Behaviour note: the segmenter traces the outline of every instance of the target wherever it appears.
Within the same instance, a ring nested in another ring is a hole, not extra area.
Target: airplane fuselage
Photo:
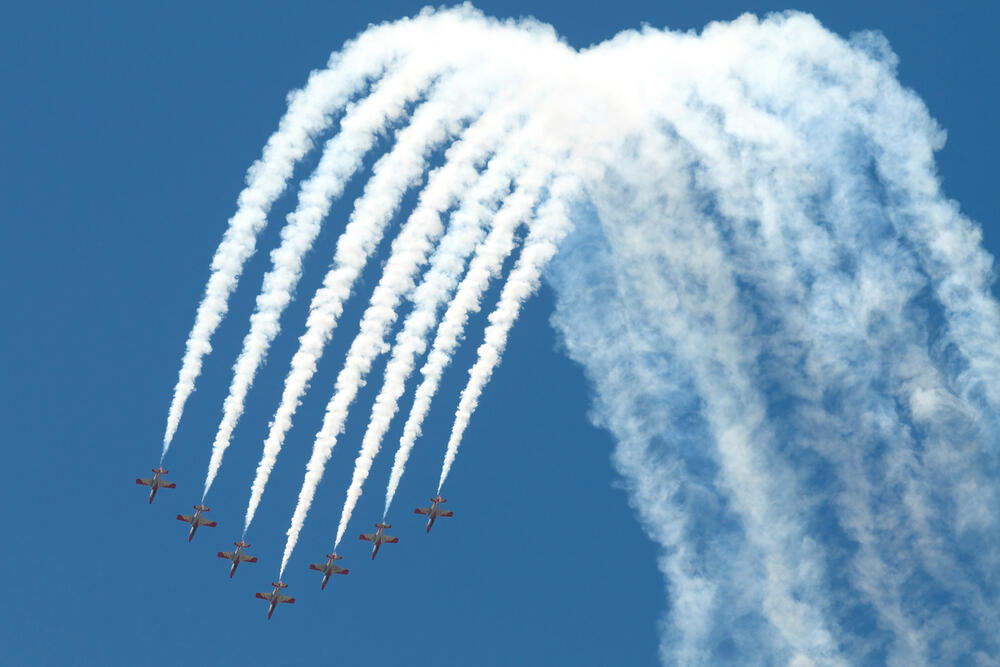
[[[153,477],[151,481],[151,488],[149,496],[149,504],[152,504],[159,487],[161,473],[155,472]]]
[[[373,561],[376,557],[381,545],[384,540],[384,528],[378,526],[373,542],[373,548],[371,557]]]
[[[232,579],[240,562],[240,558],[239,557],[243,547],[239,545],[236,549],[233,555],[231,568],[228,576]]]
[[[196,510],[196,512],[193,516],[191,523],[191,527],[189,532],[188,541],[191,542],[196,532],[199,525],[199,519],[201,515],[201,510]]]
[[[275,586],[272,591],[267,614],[267,619],[271,619],[275,610],[280,602],[281,596],[281,587]]]
[[[434,501],[430,509],[429,516],[425,529],[426,534],[430,532],[435,522],[438,515],[437,510],[439,502]]]
[[[205,510],[200,507],[202,506],[196,506],[196,511],[191,517],[189,522],[191,526],[189,532],[188,541],[191,542],[199,526],[203,524],[202,515]],[[206,525],[215,526],[214,522],[210,522],[205,519],[204,524]],[[184,516],[178,515],[178,518],[183,520]]]

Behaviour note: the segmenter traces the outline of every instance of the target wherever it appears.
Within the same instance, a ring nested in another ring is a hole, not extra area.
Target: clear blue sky
[[[323,591],[306,565],[328,551],[365,412],[354,411],[286,577],[298,601],[264,624],[265,605],[251,596],[273,579],[308,448],[350,336],[337,336],[302,409],[249,538],[261,563],[242,566],[234,581],[214,553],[238,538],[251,475],[308,303],[332,252],[339,226],[332,223],[320,237],[284,330],[260,376],[209,502],[220,528],[202,529],[192,545],[173,516],[198,501],[211,439],[268,255],[261,253],[250,263],[167,461],[176,490],[163,490],[151,508],[133,479],[154,465],[183,345],[218,242],[245,175],[285,107],[285,94],[367,24],[414,13],[421,3],[384,2],[370,8],[330,2],[262,3],[35,3],[6,6],[0,26],[0,115],[5,307],[0,405],[7,459],[0,494],[7,515],[0,551],[7,592],[0,630],[5,665],[259,664],[283,654],[283,664],[458,665],[656,665],[657,625],[666,603],[655,547],[638,528],[609,462],[611,438],[588,423],[587,389],[580,370],[562,355],[548,323],[553,301],[546,289],[529,304],[472,426],[447,489],[456,516],[423,535],[421,519],[409,513],[433,492],[451,413],[473,350],[467,345],[447,378],[389,518],[402,542],[386,547],[373,564],[361,542],[346,540],[343,564],[353,570]],[[939,161],[947,193],[984,227],[986,246],[996,255],[1000,242],[993,164],[1000,144],[993,108],[997,98],[997,8],[992,2],[955,2],[932,9],[909,2],[797,2],[841,35],[869,27],[884,31],[901,60],[900,78],[919,93],[950,137]],[[641,24],[695,30],[711,20],[791,7],[773,2],[482,2],[477,6],[495,16],[535,15],[580,48]],[[387,461],[382,455],[352,523],[351,536],[380,517]],[[261,248],[273,247],[279,228],[273,224],[261,238]],[[363,299],[353,299],[343,330],[358,317]],[[350,209],[341,202],[331,220],[343,219]],[[377,381],[358,400],[370,404]],[[272,219],[289,210],[286,197]]]

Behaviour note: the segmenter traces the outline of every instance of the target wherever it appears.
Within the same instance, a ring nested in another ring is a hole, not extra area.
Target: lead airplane
[[[242,552],[244,548],[249,548],[251,545],[241,540],[233,544],[238,548],[233,552],[218,552],[216,556],[232,561],[229,577],[232,578],[240,562],[256,563],[258,561],[257,557],[250,556]]]
[[[285,596],[280,593],[281,589],[287,588],[287,585],[280,581],[278,582],[272,582],[273,590],[271,593],[263,593],[259,592],[255,594],[256,598],[267,600],[270,602],[266,618],[270,619],[279,603],[295,603],[295,598]]]
[[[137,484],[144,485],[151,487],[149,498],[149,503],[152,503],[159,488],[175,488],[177,484],[161,480],[161,475],[169,474],[167,470],[160,467],[151,469],[154,474],[153,478],[138,478],[135,480]]]
[[[432,505],[428,508],[415,508],[414,513],[429,516],[426,526],[425,532],[429,533],[438,517],[451,517],[455,514],[451,511],[446,511],[439,508],[439,504],[448,501],[439,495],[434,497],[430,498]]]
[[[377,531],[373,534],[361,534],[358,539],[374,542],[371,558],[374,560],[382,543],[398,543],[398,538],[390,536],[384,534],[384,530],[391,527],[391,525],[380,522],[375,524]]]
[[[347,575],[349,570],[336,565],[335,562],[343,557],[333,553],[326,555],[328,561],[324,564],[310,564],[308,569],[319,571],[325,573],[321,585],[321,590],[325,590],[331,574],[336,574]]]
[[[176,519],[192,524],[189,532],[188,541],[192,541],[196,531],[199,526],[216,527],[218,522],[208,520],[201,516],[203,512],[207,512],[211,509],[202,505],[196,505],[192,507],[197,511],[194,515],[185,515],[177,514]]]

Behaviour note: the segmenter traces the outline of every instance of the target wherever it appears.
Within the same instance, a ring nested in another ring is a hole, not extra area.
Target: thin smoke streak
[[[313,174],[301,187],[298,207],[288,216],[286,225],[282,230],[282,244],[272,254],[273,267],[264,278],[262,291],[257,299],[257,308],[251,319],[251,327],[244,340],[243,349],[235,365],[229,393],[224,402],[223,416],[213,443],[202,499],[206,497],[222,463],[223,457],[231,442],[232,434],[244,409],[246,396],[273,340],[280,332],[280,316],[291,299],[301,273],[302,260],[316,238],[333,200],[341,195],[348,179],[360,168],[362,159],[374,144],[378,134],[404,114],[406,104],[413,101],[424,91],[436,69],[435,63],[409,61],[385,77],[374,87],[370,95],[350,109],[341,123],[340,130],[325,146],[321,160]]]
[[[293,358],[279,407],[272,421],[253,483],[245,519],[245,531],[251,523],[300,401],[315,371],[326,344],[332,334],[354,282],[382,234],[402,195],[402,187],[419,171],[413,168],[424,163],[413,156],[414,145],[421,150],[428,145],[422,139],[444,140],[442,120],[451,117],[453,123],[462,118],[445,104],[436,103],[419,111],[410,126],[401,133],[401,142],[376,167],[363,196],[358,202],[345,232],[339,241],[334,264],[313,300],[306,332],[300,340],[300,347]],[[432,190],[425,207],[429,214],[446,209],[457,191],[494,146],[506,129],[510,117],[501,112],[489,114],[474,122],[447,152],[448,162],[431,177],[433,181],[452,185],[452,189]]]
[[[509,188],[516,159],[509,149],[493,156],[486,169],[468,192],[452,218],[447,232],[431,260],[431,266],[413,296],[414,308],[407,317],[393,347],[393,352],[384,372],[383,386],[376,398],[369,423],[364,435],[342,511],[334,544],[335,549],[341,542],[374,460],[380,449],[382,439],[398,409],[398,404],[417,357],[427,346],[426,338],[435,323],[438,309],[450,296],[455,288],[467,258],[483,241],[498,202],[505,191]],[[508,147],[518,141],[509,137],[506,143]]]

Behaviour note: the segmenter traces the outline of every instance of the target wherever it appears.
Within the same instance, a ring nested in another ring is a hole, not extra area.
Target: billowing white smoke
[[[366,33],[338,62],[358,62],[329,79],[341,93],[295,97],[288,118],[263,161],[226,239],[191,341],[174,403],[182,407],[225,302],[273,199],[333,107],[387,68],[389,77],[436,49],[439,77],[374,173],[339,243],[335,264],[316,297],[252,489],[248,526],[293,416],[354,283],[406,191],[426,172],[427,151],[459,134],[401,230],[338,380],[312,454],[282,559],[285,568],[345,419],[376,355],[384,351],[400,304],[444,229],[440,218],[458,201],[492,205],[480,167],[489,156],[523,155],[509,173],[512,189],[493,218],[436,330],[386,490],[388,509],[439,382],[483,294],[514,246],[518,224],[528,224],[526,244],[504,289],[460,402],[440,480],[443,485],[481,393],[503,351],[513,323],[555,250],[548,274],[557,296],[556,327],[593,382],[596,420],[618,441],[614,458],[645,529],[663,549],[659,561],[666,583],[661,657],[669,664],[984,664],[1000,653],[1000,596],[994,580],[1000,564],[1000,466],[996,436],[1000,403],[1000,310],[990,292],[992,261],[979,246],[979,231],[941,194],[932,159],[942,136],[917,97],[899,86],[886,40],[867,32],[843,41],[808,16],[792,13],[711,25],[700,36],[645,29],[575,53],[537,23],[493,23],[464,8],[424,14],[398,30],[421,37],[386,44],[389,27]],[[341,536],[442,301],[451,293],[470,249],[444,242],[400,334],[357,459],[336,539]],[[434,103],[449,84],[469,96],[445,111]],[[539,128],[523,152],[512,126]],[[167,443],[180,416],[172,407]],[[477,118],[463,134],[462,118]]]
[[[931,158],[940,134],[917,99],[894,81],[892,56],[880,37],[863,33],[847,44],[806,16],[791,16],[713,26],[697,39],[652,32],[623,44],[626,60],[685,62],[678,80],[645,90],[657,124],[629,149],[619,154],[608,178],[586,182],[592,209],[576,216],[577,230],[564,245],[552,276],[558,304],[555,322],[571,355],[585,366],[597,392],[597,418],[620,442],[615,457],[648,533],[666,548],[661,561],[671,600],[662,643],[664,662],[682,664],[793,662],[823,664],[944,664],[996,654],[997,597],[983,585],[1000,560],[995,514],[980,509],[997,499],[995,455],[990,454],[993,397],[984,384],[997,353],[981,333],[997,331],[995,302],[987,291],[986,262],[973,227],[940,197]]]

